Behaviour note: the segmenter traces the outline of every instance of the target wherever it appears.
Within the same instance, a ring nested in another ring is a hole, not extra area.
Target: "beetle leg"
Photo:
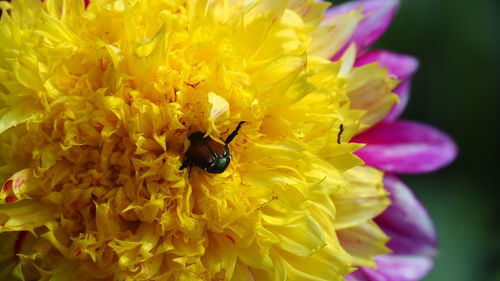
[[[185,160],[180,167],[179,170],[182,170],[191,165],[190,161],[189,160]]]
[[[344,128],[342,123],[341,123],[339,128],[339,132],[337,138],[337,143],[340,144],[341,144],[341,136],[343,132]]]
[[[240,130],[242,124],[247,123],[246,121],[243,121],[239,122],[235,130],[226,138],[225,143],[226,145],[230,143],[236,136],[237,135],[239,130]]]

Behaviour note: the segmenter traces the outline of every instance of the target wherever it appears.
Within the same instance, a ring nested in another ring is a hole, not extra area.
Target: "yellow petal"
[[[323,236],[322,229],[317,222],[310,218],[302,218],[302,219],[289,223],[283,226],[266,226],[266,228],[274,233],[280,241],[276,246],[286,251],[298,256],[305,257],[311,256],[326,245],[325,239]]]
[[[354,265],[359,266],[365,266],[375,268],[374,256],[384,254],[391,251],[384,245],[390,238],[372,221],[368,221],[368,222],[360,224],[350,228],[346,228],[338,231],[339,240],[343,248],[354,257]]]
[[[209,120],[215,120],[220,116],[224,114],[227,114],[229,110],[229,103],[222,97],[213,92],[209,92],[211,93],[208,93],[208,102],[210,105],[210,113]]]
[[[96,222],[97,230],[100,235],[104,237],[112,237],[116,236],[116,234],[120,232],[121,228],[118,218],[113,211],[109,203],[97,204],[96,202]]]
[[[349,45],[349,46],[345,52],[342,56],[340,60],[341,62],[341,67],[339,71],[339,76],[342,77],[347,77],[351,71],[355,61],[356,57],[356,45],[353,43]]]
[[[36,200],[22,200],[11,203],[0,205],[0,232],[11,231],[32,231],[36,228],[43,225],[52,219],[53,219],[57,212],[56,207]]]
[[[367,65],[355,68],[349,73],[350,79],[351,82],[347,85],[347,89],[348,96],[352,103],[352,108],[365,110],[366,112],[361,121],[364,126],[363,130],[379,122],[389,111],[394,103],[396,103],[398,99],[397,95],[390,93],[398,83],[387,74],[387,70],[378,67],[376,63]]]
[[[315,30],[312,43],[310,50],[310,54],[324,58],[329,59],[344,47],[347,42],[354,32],[357,25],[362,20],[362,14],[360,10],[351,10],[349,12],[325,19],[320,27]]]
[[[214,234],[209,235],[210,239],[208,248],[207,253],[202,260],[208,271],[209,278],[219,280],[228,280],[230,276],[233,276],[233,272],[235,269],[235,265],[237,261],[237,247],[232,240],[221,234]]]
[[[2,133],[6,130],[10,128],[26,122],[33,119],[35,115],[24,107],[15,107],[15,108],[8,110],[3,111],[0,118],[0,133]]]
[[[381,213],[388,206],[390,202],[387,196],[388,194],[383,187],[382,181],[383,173],[371,167],[356,167],[344,173],[349,183],[345,190],[344,194],[334,195],[332,199],[335,203],[337,214],[334,223],[335,228],[340,229],[352,227],[372,219]]]
[[[248,266],[240,262],[237,262],[232,276],[231,281],[256,281],[256,280],[252,272]]]
[[[351,263],[351,257],[345,252],[333,245],[328,245],[317,251],[314,255],[307,257],[300,257],[283,251],[279,251],[282,259],[279,266],[283,267],[283,272],[286,277],[279,280],[319,280],[323,281],[340,280],[346,274],[353,270],[345,265]]]
[[[307,61],[305,54],[298,56],[283,56],[275,59],[266,64],[257,71],[255,76],[253,77],[255,90],[258,94],[257,99],[258,97],[260,103],[264,106],[270,104],[279,104],[284,101],[281,100],[282,96],[286,96],[287,91],[296,81],[299,76],[305,69]]]

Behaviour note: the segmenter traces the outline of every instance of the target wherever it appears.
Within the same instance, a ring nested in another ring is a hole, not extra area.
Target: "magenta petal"
[[[393,250],[394,254],[415,255],[434,257],[437,245],[437,241],[435,229],[431,219],[425,208],[406,185],[394,175],[385,174],[384,179],[384,185],[386,189],[390,194],[389,198],[391,199],[392,203],[382,214],[375,219],[377,223],[391,239],[386,245]]]
[[[419,64],[417,59],[412,56],[400,54],[384,50],[373,50],[375,51],[370,51],[361,56],[356,59],[355,66],[360,66],[375,62],[379,62],[382,67],[387,67],[389,74],[395,75],[399,80],[404,80],[411,77],[417,69]]]
[[[399,99],[398,103],[394,105],[387,115],[384,117],[383,121],[391,122],[397,120],[403,112],[406,107],[408,103],[411,83],[410,79],[402,81],[394,90],[394,94],[395,93],[398,95]]]
[[[369,279],[369,278],[364,272],[362,268],[345,276],[344,275],[344,280],[347,281],[370,281],[373,279]]]
[[[433,259],[428,257],[418,256],[411,256],[390,254],[386,254],[378,257],[376,257],[376,262],[377,268],[375,269],[364,267],[359,268],[358,270],[344,277],[346,281],[416,281],[420,280],[432,269],[433,263]]]
[[[368,280],[377,281],[416,281],[420,280],[432,269],[433,263],[432,259],[426,257],[410,256],[387,255],[383,255],[376,258],[377,269],[366,268],[362,268],[362,270],[368,278]]]
[[[424,207],[406,185],[395,176],[386,173],[384,180],[385,187],[390,193],[390,197],[392,203],[380,216],[375,219],[377,223],[391,239],[387,245],[393,252],[393,253],[376,257],[377,269],[362,268],[362,270],[369,280],[406,281],[414,281],[419,280],[423,277],[431,270],[436,253],[437,243],[435,228],[429,215]]]
[[[405,109],[409,98],[410,86],[410,79],[417,69],[419,64],[417,59],[414,57],[383,50],[376,50],[374,51],[370,51],[356,59],[355,66],[360,66],[378,61],[381,67],[387,67],[388,73],[397,77],[401,82],[394,91],[399,97],[399,103],[395,104],[389,114],[383,119],[386,121],[393,121],[397,119]]]
[[[383,34],[390,24],[399,4],[399,0],[360,0],[346,3],[341,5],[335,6],[326,12],[325,17],[333,16],[339,14],[345,13],[351,10],[362,8],[362,12],[365,17],[358,25],[353,35],[346,45],[347,48],[353,41],[357,45],[358,51],[362,52],[370,46]],[[337,54],[333,60],[339,59],[345,48]]]
[[[395,176],[387,173],[384,178],[384,183],[385,187],[390,193],[390,198],[392,203],[375,221],[391,239],[387,245],[393,252],[389,254],[382,255],[375,258],[377,267],[376,269],[362,267],[358,270],[347,277],[346,280],[353,281],[414,281],[419,280],[429,272],[433,265],[433,261],[436,254],[437,242],[435,229],[430,217],[424,207],[406,185]]]
[[[398,173],[421,173],[434,171],[448,164],[453,161],[457,154],[457,148],[453,140],[448,136],[439,130],[431,126],[411,121],[398,121],[389,123],[383,122],[356,137],[351,141],[359,143],[366,143],[367,145],[355,153],[365,161],[367,165],[375,167],[384,171]]]
[[[388,254],[376,257],[376,262],[377,268],[375,269],[364,267],[359,268],[358,270],[344,277],[346,281],[416,281],[420,280],[432,269],[433,263],[433,259],[431,258],[419,256],[409,256],[401,255]]]

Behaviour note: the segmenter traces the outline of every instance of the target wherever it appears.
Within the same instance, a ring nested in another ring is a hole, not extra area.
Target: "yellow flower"
[[[398,83],[376,64],[353,68],[356,50],[352,45],[339,62],[331,62],[329,58],[343,47],[362,17],[359,10],[326,20],[322,18],[328,4],[311,0],[173,0],[127,1],[95,0],[87,7],[79,0],[16,0],[0,3],[3,12],[0,22],[0,124],[1,174],[5,183],[0,193],[0,279],[92,280],[340,280],[356,266],[374,266],[373,256],[387,252],[386,237],[372,219],[390,204],[382,185],[382,172],[366,166],[352,153],[362,145],[349,142],[351,137],[382,119],[397,98],[390,92]],[[215,140],[224,140],[240,121],[247,121],[229,146],[232,157],[229,167],[221,174],[210,174],[197,167],[179,170],[189,146],[188,135],[199,130]]]

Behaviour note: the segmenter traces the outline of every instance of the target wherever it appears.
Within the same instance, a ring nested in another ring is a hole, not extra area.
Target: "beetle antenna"
[[[341,139],[341,134],[343,133],[344,127],[342,123],[341,123],[339,128],[339,132],[337,138],[337,143],[340,144],[341,144],[340,137]]]
[[[227,145],[235,138],[238,133],[238,132],[240,129],[242,124],[247,123],[246,121],[242,121],[240,122],[239,122],[235,130],[226,138],[225,143]]]

